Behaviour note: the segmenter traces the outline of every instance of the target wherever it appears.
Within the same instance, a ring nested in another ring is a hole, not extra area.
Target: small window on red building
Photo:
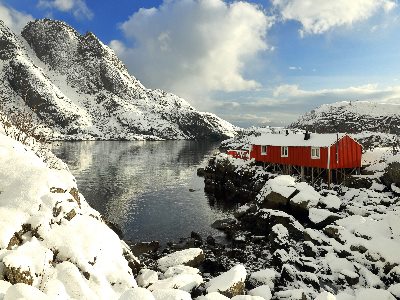
[[[311,147],[311,158],[314,159],[320,159],[320,148],[318,147]]]
[[[281,149],[281,157],[288,157],[288,147],[286,146],[282,146]]]
[[[261,148],[261,154],[263,155],[267,155],[267,146],[266,145],[262,145]]]

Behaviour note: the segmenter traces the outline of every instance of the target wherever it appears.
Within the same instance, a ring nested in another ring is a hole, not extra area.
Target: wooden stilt
[[[343,169],[343,177],[344,175],[343,182],[343,186],[345,184],[346,176],[346,169]]]
[[[314,183],[314,169],[312,166],[311,171],[311,180],[313,186]]]
[[[328,177],[328,189],[332,188],[331,187],[331,170],[329,169],[327,170],[328,174],[327,173]]]
[[[301,166],[301,181],[304,181],[304,166]]]

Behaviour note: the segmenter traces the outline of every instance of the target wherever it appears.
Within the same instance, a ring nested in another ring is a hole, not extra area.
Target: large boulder
[[[308,217],[309,219],[317,228],[321,229],[333,223],[341,218],[338,214],[328,211],[330,210],[315,208],[310,208]]]
[[[345,178],[344,184],[345,186],[351,188],[355,188],[359,189],[363,188],[367,189],[371,188],[372,184],[373,184],[373,180],[370,176],[366,175],[357,175],[353,176],[349,176]]]
[[[313,187],[304,182],[296,183],[296,188],[300,191],[293,197],[291,197],[289,204],[292,212],[296,215],[302,217],[307,217],[309,209],[316,206],[319,202],[321,195],[316,191],[315,191]]]
[[[221,275],[210,280],[206,285],[207,293],[218,292],[227,297],[231,298],[237,295],[244,294],[245,288],[245,281],[247,274],[245,267],[242,265],[237,265]]]
[[[265,198],[260,205],[261,208],[274,209],[282,209],[286,208],[289,202],[289,199],[281,194],[273,191],[271,191],[267,196],[266,194]]]
[[[276,278],[280,275],[273,269],[261,269],[261,270],[251,273],[249,280],[249,281],[253,286],[258,287],[256,286],[267,285],[272,290],[274,289]]]
[[[388,165],[385,169],[385,171],[381,178],[382,183],[389,187],[394,183],[395,184],[398,186],[400,186],[400,162],[393,162],[389,164]]]
[[[284,212],[276,210],[266,209],[260,209],[255,216],[256,218],[255,229],[257,233],[264,235],[268,235],[271,231],[274,226],[278,224],[282,224],[288,231],[290,237],[295,240],[303,240],[303,232],[304,228],[294,217]]]
[[[193,267],[197,267],[204,261],[205,257],[202,249],[198,248],[191,248],[179,251],[178,251],[161,258],[157,261],[159,269],[164,272],[168,270],[168,268],[174,266],[183,265]]]
[[[154,283],[147,288],[152,291],[156,290],[165,289],[179,289],[188,292],[192,291],[203,283],[203,279],[200,275],[196,274],[186,274],[182,273],[165,279],[159,280]]]

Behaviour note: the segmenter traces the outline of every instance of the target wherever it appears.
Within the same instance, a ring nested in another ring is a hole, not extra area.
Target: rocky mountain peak
[[[22,108],[29,107],[36,115],[59,133],[73,139],[89,138],[106,139],[201,139],[207,138],[219,139],[234,135],[235,127],[214,115],[197,111],[183,99],[175,95],[161,91],[147,89],[133,76],[128,71],[124,64],[109,47],[101,42],[93,33],[89,32],[83,35],[64,22],[47,19],[40,19],[27,24],[21,34],[27,43],[22,43],[3,23],[0,28],[0,43],[4,44],[0,53],[0,59],[10,59],[0,67],[0,88],[5,96],[2,101],[10,106]]]

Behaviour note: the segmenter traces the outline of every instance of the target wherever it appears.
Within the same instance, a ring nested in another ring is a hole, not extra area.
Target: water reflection
[[[192,230],[205,234],[217,234],[209,225],[216,219],[226,217],[226,210],[216,206],[210,206],[203,190],[204,186],[203,179],[195,175],[197,167],[204,162],[205,158],[213,152],[216,146],[215,144],[187,141],[147,142],[105,142],[92,141],[88,142],[64,142],[53,145],[53,152],[67,163],[75,176],[80,190],[90,204],[108,218],[122,226],[127,239],[140,240],[156,240],[165,241],[189,235]]]

